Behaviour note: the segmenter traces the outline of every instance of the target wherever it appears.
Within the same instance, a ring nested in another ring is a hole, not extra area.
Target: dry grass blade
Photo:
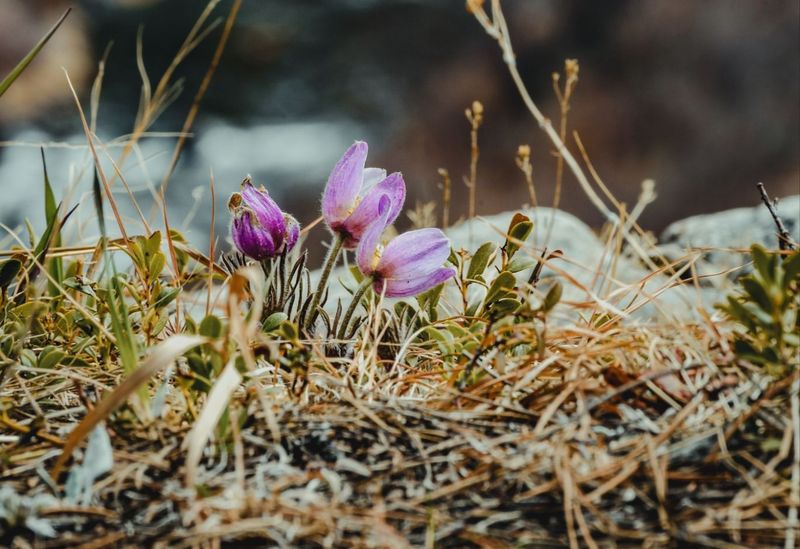
[[[108,181],[103,170],[94,142],[95,137],[91,132],[76,92],[68,74],[66,70],[64,70],[65,77],[79,113],[81,122],[95,165],[96,171],[103,184],[104,191],[111,207],[121,235],[128,246],[128,238],[124,223],[122,219]]]
[[[229,363],[222,372],[208,396],[207,401],[185,442],[188,449],[187,454],[185,472],[186,487],[191,487],[197,485],[197,471],[204,447],[211,437],[213,431],[220,419],[233,394],[240,385],[242,378],[233,363]]]
[[[187,351],[203,343],[206,339],[200,336],[176,335],[163,341],[152,349],[149,356],[136,371],[127,378],[112,392],[106,395],[84,418],[72,431],[65,444],[62,452],[52,469],[51,477],[57,479],[74,450],[99,422],[106,419],[114,410],[126,402],[127,398],[132,394],[145,382],[157,372],[172,364],[176,359]]]

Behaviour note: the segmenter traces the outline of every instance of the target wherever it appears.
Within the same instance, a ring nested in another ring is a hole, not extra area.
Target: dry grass
[[[458,290],[417,306],[387,305],[374,295],[346,338],[334,339],[340,314],[322,312],[319,327],[304,332],[312,287],[300,253],[260,268],[235,257],[195,251],[164,221],[164,238],[142,218],[141,235],[116,216],[112,178],[101,172],[98,155],[108,153],[76,101],[99,176],[95,190],[99,220],[105,203],[111,205],[123,237],[80,246],[61,246],[56,238],[66,213],[53,205],[48,217],[53,236],[0,252],[0,282],[14,260],[20,272],[0,287],[0,544],[19,547],[208,546],[237,543],[286,546],[459,547],[665,545],[721,547],[795,545],[800,469],[800,375],[796,363],[787,364],[785,376],[773,376],[733,352],[733,322],[695,303],[697,321],[675,321],[666,309],[659,322],[638,321],[635,311],[646,305],[661,306],[644,285],[659,276],[665,286],[702,284],[693,269],[700,250],[672,263],[659,255],[635,220],[654,196],[648,183],[632,212],[616,201],[595,172],[579,139],[575,142],[606,205],[564,143],[571,82],[562,93],[560,132],[552,128],[523,89],[498,1],[487,14],[480,1],[469,4],[486,31],[498,40],[516,85],[558,153],[559,173],[566,165],[607,218],[604,265],[616,266],[624,252],[636,257],[652,271],[641,280],[625,284],[587,264],[601,282],[584,287],[512,224],[504,248],[492,251],[502,269],[510,268],[513,244],[531,261],[549,265],[561,285],[579,289],[585,300],[558,303],[552,280],[539,280],[540,271],[497,288],[500,297],[471,306],[470,286],[493,286],[501,277],[491,262],[470,275],[477,251],[457,249]],[[120,167],[177,91],[170,81],[181,59],[214,27],[205,25],[217,3],[211,2],[153,93],[144,69],[141,113],[115,164]],[[226,21],[218,48],[175,149],[174,163],[233,23],[238,1]],[[517,158],[531,202],[536,203],[530,148],[521,148]],[[474,194],[478,156],[476,113],[473,106],[469,190]],[[133,267],[117,274],[110,258],[126,253]],[[444,224],[449,223],[450,176],[445,172]]]

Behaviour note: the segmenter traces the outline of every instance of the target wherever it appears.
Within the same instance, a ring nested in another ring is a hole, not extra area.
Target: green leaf
[[[511,314],[517,311],[522,306],[519,300],[512,298],[503,298],[494,302],[491,307],[490,312],[493,318],[500,318]]]
[[[535,258],[529,257],[523,257],[517,256],[511,261],[509,263],[506,267],[507,270],[513,273],[518,273],[534,267],[538,264],[539,260]]]
[[[58,365],[67,355],[67,353],[57,348],[51,346],[44,349],[40,354],[38,362],[38,367],[45,369],[49,369]]]
[[[718,307],[733,319],[744,325],[747,329],[752,330],[754,329],[756,322],[755,318],[739,300],[732,296],[727,296],[727,304]]]
[[[136,337],[131,326],[128,310],[119,278],[115,276],[111,278],[108,290],[108,307],[111,318],[112,330],[116,338],[120,357],[124,371],[129,374],[138,368],[138,347]]]
[[[281,323],[280,327],[280,331],[283,336],[285,340],[293,341],[297,339],[299,335],[298,327],[292,322],[287,320]]]
[[[44,187],[45,219],[49,220],[58,218],[59,205],[56,200],[49,177],[47,169],[44,148],[41,148],[41,153],[43,169]],[[57,284],[61,284],[64,278],[63,263],[61,258],[52,258],[47,261],[48,272]],[[56,227],[51,246],[57,247],[61,246],[61,240],[60,227]],[[60,293],[57,286],[52,281],[48,280],[48,291],[51,296],[56,297]]]
[[[563,293],[563,289],[562,285],[557,281],[549,290],[546,295],[543,302],[542,307],[542,312],[547,312],[553,309],[560,300]]]
[[[159,294],[153,306],[155,309],[159,309],[163,308],[167,306],[175,300],[181,292],[180,288],[164,288]]]
[[[511,260],[522,244],[529,236],[533,229],[533,223],[530,218],[517,212],[511,220],[508,231],[508,237],[505,242],[503,248],[506,254],[506,259]]]
[[[783,283],[784,290],[789,288],[789,287],[793,281],[797,281],[800,276],[800,251],[795,251],[783,261],[784,278]]]
[[[771,314],[774,310],[774,305],[765,289],[758,281],[751,277],[743,277],[740,282],[743,288],[754,302],[758,304],[761,309]]]
[[[460,267],[460,257],[459,255],[455,253],[455,251],[451,249],[450,254],[447,261],[457,268],[460,272],[459,265]]]
[[[770,282],[774,280],[775,276],[775,267],[774,254],[769,254],[764,247],[758,244],[753,244],[751,247],[751,255],[756,269],[764,281]]]
[[[288,314],[281,312],[275,312],[267,317],[263,324],[263,332],[269,332],[279,327],[282,323],[288,319]]]
[[[164,254],[159,251],[150,257],[148,268],[149,268],[148,274],[151,279],[155,279],[160,276],[165,266],[166,262],[166,258]]]
[[[0,264],[0,294],[8,288],[22,268],[22,262],[14,257]]]
[[[223,330],[222,322],[219,318],[213,315],[206,315],[201,322],[199,326],[199,334],[212,340],[220,337]]]
[[[437,320],[437,312],[438,304],[444,288],[444,284],[440,284],[416,297],[420,308],[427,312],[430,319],[433,321]]]
[[[11,71],[0,83],[0,96],[2,96],[13,83],[24,71],[27,67],[39,53],[64,21],[72,9],[68,8],[65,12],[48,32]]]
[[[514,275],[507,271],[503,271],[496,277],[490,286],[484,299],[484,303],[488,306],[497,300],[507,296],[514,288],[516,283],[516,279]]]
[[[479,275],[483,274],[496,248],[495,244],[488,242],[479,247],[471,259],[467,273],[467,279],[474,279]]]

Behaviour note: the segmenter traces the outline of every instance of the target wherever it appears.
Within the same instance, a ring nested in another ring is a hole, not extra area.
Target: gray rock
[[[762,203],[751,207],[739,208],[708,214],[693,216],[670,224],[662,233],[658,251],[671,260],[676,260],[686,255],[689,250],[700,248],[717,248],[706,252],[697,264],[698,275],[709,275],[730,270],[729,279],[747,272],[746,263],[750,260],[744,255],[728,249],[748,249],[752,243],[758,243],[770,248],[776,248],[778,244],[775,224],[768,210]],[[780,199],[778,206],[778,212],[795,242],[800,240],[800,194]],[[710,283],[719,282],[718,277],[711,277]]]
[[[707,309],[720,299],[720,293],[714,288],[702,288],[698,290],[681,285],[673,286],[668,276],[660,275],[650,276],[651,271],[638,260],[625,254],[615,257],[613,250],[596,235],[590,227],[569,213],[549,208],[537,208],[521,211],[534,220],[534,233],[529,239],[530,245],[517,253],[538,257],[546,245],[549,252],[560,251],[562,257],[551,259],[541,273],[543,289],[557,279],[564,288],[562,300],[578,306],[573,308],[562,307],[555,310],[556,322],[575,322],[581,316],[587,318],[595,311],[603,311],[591,306],[599,300],[608,311],[623,310],[630,311],[627,320],[644,321],[655,319],[687,320],[697,318],[697,306]],[[473,251],[484,242],[491,241],[501,245],[505,238],[505,232],[515,212],[505,212],[500,214],[469,220],[447,231],[455,249],[464,248]],[[519,280],[527,280],[529,270],[518,274]],[[651,245],[643,242],[645,248]]]
[[[687,319],[695,317],[695,306],[700,302],[705,309],[720,298],[716,291],[705,289],[696,292],[683,286],[671,287],[667,276],[649,276],[649,272],[636,261],[624,256],[616,257],[587,225],[569,213],[548,208],[536,208],[522,211],[534,220],[534,231],[526,246],[517,255],[538,258],[545,247],[551,252],[560,251],[560,257],[552,258],[542,270],[540,287],[544,292],[556,280],[561,282],[564,290],[562,300],[576,307],[557,307],[553,320],[560,323],[574,323],[582,316],[588,318],[596,308],[592,305],[599,300],[605,304],[607,312],[624,309],[635,303],[642,303],[627,317],[631,320],[646,320],[657,318]],[[484,242],[492,242],[499,246],[504,242],[506,230],[515,212],[504,213],[472,219],[447,229],[453,248],[474,251]],[[326,309],[332,312],[339,298],[346,304],[350,295],[345,286],[352,288],[355,284],[349,272],[341,266],[332,273]],[[450,283],[442,301],[460,304],[460,297]],[[528,280],[531,269],[518,273],[518,281]],[[312,272],[312,280],[317,281],[320,272]],[[657,300],[649,297],[658,294]]]

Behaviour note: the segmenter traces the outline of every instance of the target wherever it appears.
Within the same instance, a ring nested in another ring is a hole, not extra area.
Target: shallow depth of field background
[[[208,240],[209,170],[213,168],[217,183],[218,235],[226,232],[225,200],[248,172],[305,224],[317,216],[318,198],[332,164],[354,139],[367,139],[371,147],[370,164],[404,172],[409,188],[409,204],[439,199],[437,168],[448,168],[456,184],[453,218],[465,213],[466,193],[459,184],[468,167],[469,132],[463,111],[475,98],[483,102],[487,118],[480,134],[481,155],[478,173],[478,214],[488,214],[517,207],[528,199],[525,184],[513,161],[518,144],[531,144],[539,202],[551,202],[555,168],[550,145],[525,110],[505,70],[497,47],[465,11],[462,0],[342,0],[337,2],[260,0],[246,2],[194,128],[194,133],[169,188],[168,198],[175,225],[187,221],[189,237],[199,245]],[[533,95],[549,116],[558,117],[550,76],[569,56],[580,60],[580,79],[570,114],[570,128],[578,130],[606,184],[624,201],[635,202],[642,179],[655,178],[659,200],[644,213],[643,224],[656,232],[678,217],[758,203],[754,183],[764,180],[773,196],[800,192],[800,4],[795,1],[682,0],[612,1],[508,0],[504,2],[521,71]],[[0,102],[0,221],[18,228],[26,216],[41,228],[41,168],[37,142],[85,144],[61,67],[70,72],[85,108],[99,57],[112,40],[98,121],[98,136],[106,141],[131,131],[141,84],[135,61],[136,33],[143,27],[144,60],[152,82],[156,82],[204,5],[197,0],[0,0],[0,73],[6,74],[69,4],[76,9],[41,56]],[[216,44],[219,29],[178,69],[186,89],[153,129],[178,131]],[[124,172],[147,205],[146,179],[158,183],[172,151],[172,139],[152,138],[143,141],[142,161],[130,160]],[[49,148],[50,176],[58,192],[89,163],[85,148]],[[567,174],[562,206],[593,225],[602,221]],[[90,188],[86,171],[74,200]],[[231,2],[223,0],[216,13],[224,18]]]

